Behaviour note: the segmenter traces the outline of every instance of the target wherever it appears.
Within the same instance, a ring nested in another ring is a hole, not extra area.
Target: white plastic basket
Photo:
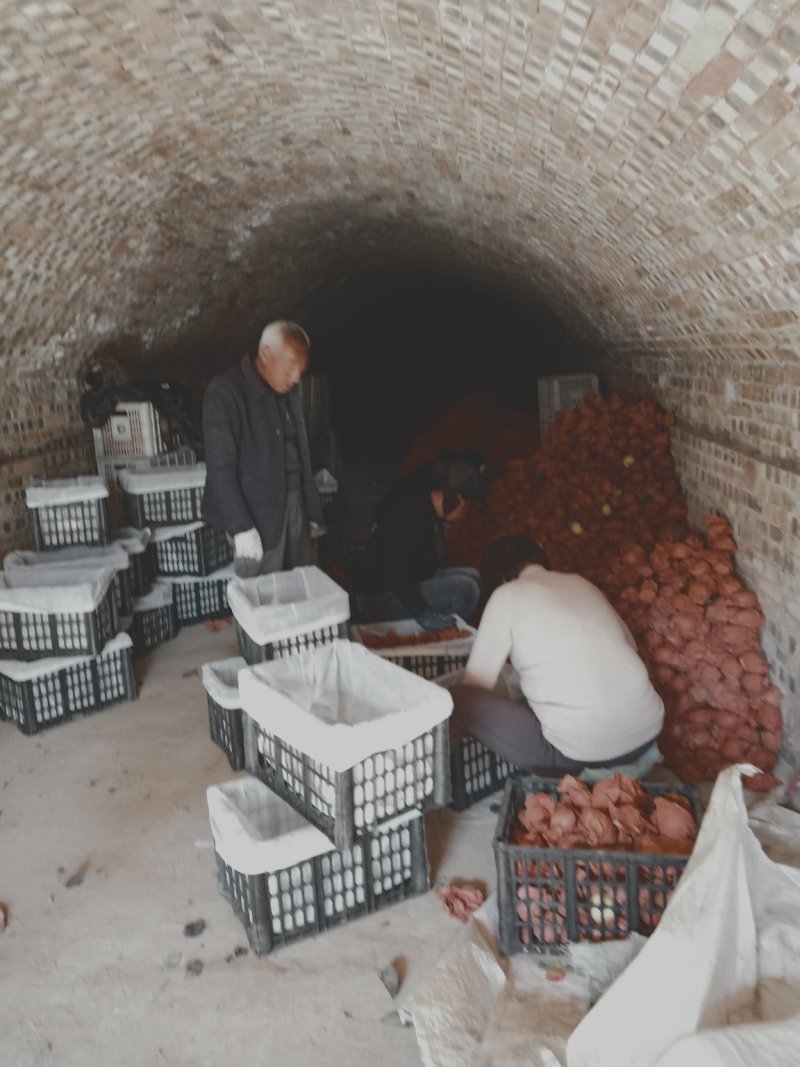
[[[588,393],[597,393],[599,387],[597,375],[590,373],[577,374],[538,378],[539,423],[540,437],[542,441],[552,426],[556,412],[576,407]]]
[[[399,645],[395,647],[370,648],[371,652],[425,678],[433,680],[464,667],[471,651],[477,630],[455,616],[456,628],[469,632],[470,636],[453,640],[422,643],[418,645]],[[379,623],[355,625],[351,627],[353,640],[369,648],[365,640],[370,636],[383,637],[392,633],[402,636],[425,633],[424,629],[413,619]]]
[[[102,428],[94,430],[95,450],[99,467],[101,460],[109,457],[122,456],[153,456],[163,451],[163,445],[158,414],[152,404],[145,402],[122,401],[117,403],[116,409]]]

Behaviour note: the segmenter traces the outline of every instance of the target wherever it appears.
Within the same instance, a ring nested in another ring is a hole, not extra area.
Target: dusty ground
[[[234,777],[223,754],[209,739],[206,704],[198,667],[204,662],[236,653],[231,631],[215,634],[195,625],[143,662],[140,699],[27,738],[9,723],[0,723],[0,898],[9,907],[9,926],[0,936],[0,1065],[11,1067],[105,1067],[244,1064],[376,1064],[403,1067],[420,1063],[412,1030],[380,1022],[394,1006],[377,973],[396,958],[409,983],[431,967],[459,930],[431,893],[261,959],[233,953],[247,944],[243,929],[217,890],[205,798],[206,786]],[[426,818],[433,883],[459,876],[495,881],[491,842],[495,819],[488,800],[459,816],[447,811]],[[184,924],[202,918],[208,926],[199,938],[184,937]],[[200,975],[187,974],[187,964],[198,959],[204,964]]]

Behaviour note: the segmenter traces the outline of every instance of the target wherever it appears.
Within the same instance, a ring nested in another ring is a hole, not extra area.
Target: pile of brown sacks
[[[484,510],[475,510],[448,534],[448,560],[451,564],[479,566],[486,547],[496,538],[515,533],[531,536],[543,544],[555,570],[582,574],[605,592],[630,627],[666,708],[666,723],[660,742],[667,764],[686,781],[709,780],[730,763],[747,760],[764,772],[746,781],[752,789],[769,789],[777,783],[771,774],[781,743],[780,691],[770,684],[759,637],[764,620],[756,598],[735,574],[735,546],[727,520],[710,516],[707,540],[689,531],[685,498],[675,472],[668,435],[675,418],[649,399],[628,399],[615,395],[607,399],[590,395],[577,410],[559,413],[546,441],[536,453],[506,461],[502,474],[493,482]],[[446,425],[430,432],[438,447],[468,447],[468,438],[448,441]]]

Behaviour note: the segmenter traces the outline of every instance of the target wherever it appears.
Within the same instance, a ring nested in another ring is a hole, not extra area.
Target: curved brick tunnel
[[[89,442],[75,414],[77,366],[99,352],[134,370],[200,377],[252,342],[267,316],[294,314],[322,337],[359,312],[363,279],[379,268],[422,272],[434,282],[495,291],[535,312],[531,329],[553,340],[539,364],[549,372],[594,366],[605,384],[653,392],[680,415],[673,447],[695,520],[712,507],[731,517],[740,547],[739,566],[762,600],[769,621],[764,638],[796,746],[800,733],[798,696],[800,462],[798,306],[800,298],[800,5],[758,0],[559,0],[478,2],[470,0],[278,0],[186,5],[134,0],[123,4],[3,1],[0,52],[3,226],[1,370],[7,384],[0,435],[0,550],[24,539],[21,487],[34,477],[86,469]]]

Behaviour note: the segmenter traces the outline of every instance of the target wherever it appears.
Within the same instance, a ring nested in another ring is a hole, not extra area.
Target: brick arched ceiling
[[[0,94],[3,251],[1,289],[3,370],[74,364],[89,352],[125,343],[144,362],[177,346],[186,352],[226,321],[248,332],[267,313],[296,306],[314,289],[393,256],[424,256],[537,298],[590,343],[608,351],[797,360],[800,266],[800,5],[766,0],[572,0],[240,0],[215,5],[206,0],[1,0]]]

